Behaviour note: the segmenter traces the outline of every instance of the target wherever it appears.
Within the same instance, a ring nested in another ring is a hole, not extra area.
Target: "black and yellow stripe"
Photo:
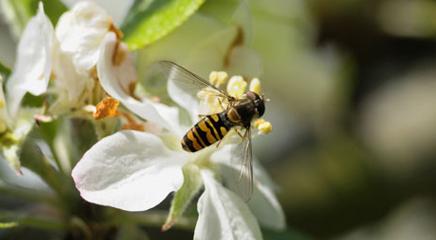
[[[195,152],[213,144],[218,141],[222,139],[227,133],[232,126],[227,119],[226,112],[221,113],[209,115],[200,120],[197,124],[188,131],[182,140],[182,147],[187,151],[191,152]]]

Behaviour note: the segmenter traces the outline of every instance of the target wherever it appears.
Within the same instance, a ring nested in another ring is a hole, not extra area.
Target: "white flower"
[[[57,44],[54,51],[54,62],[53,67],[54,79],[52,87],[50,90],[51,93],[57,96],[56,101],[52,103],[49,109],[49,113],[55,115],[64,114],[62,113],[69,112],[72,108],[78,109],[90,102],[93,96],[93,92],[92,91],[96,85],[94,80],[86,74],[80,73],[78,71],[75,67],[71,56],[60,49]]]
[[[40,95],[46,93],[52,70],[53,54],[53,47],[55,40],[53,27],[50,21],[47,17],[44,12],[43,4],[40,2],[37,15],[30,20],[25,29],[19,42],[17,52],[17,58],[14,69],[6,85],[6,96],[3,90],[3,79],[0,79],[0,149],[3,156],[17,173],[21,174],[19,156],[20,146],[32,128],[34,123],[33,115],[37,113],[39,109],[20,108],[20,104],[26,93],[30,93],[34,95]]]
[[[3,83],[0,98],[0,129],[1,137],[0,142],[2,153],[14,168],[19,171],[20,166],[18,155],[20,145],[34,124],[34,115],[38,113],[41,119],[53,119],[43,115],[35,109],[26,109],[20,108],[20,103],[27,92],[33,95],[50,94],[54,95],[56,100],[50,104],[49,113],[57,115],[73,111],[80,110],[89,104],[96,104],[103,99],[105,93],[97,83],[95,70],[101,43],[108,32],[120,34],[117,28],[113,26],[110,16],[92,2],[80,2],[73,9],[63,14],[56,28],[56,33],[50,21],[44,12],[43,4],[40,3],[37,15],[30,20],[23,33],[18,46],[17,59],[14,70],[6,85],[7,97],[3,93]],[[131,87],[132,81],[122,81],[123,87]],[[54,80],[53,84],[48,88],[50,79]],[[119,52],[124,52],[121,45]]]
[[[9,112],[12,118],[17,114],[21,101],[27,92],[34,95],[39,95],[47,93],[57,96],[49,109],[49,113],[57,115],[72,111],[78,110],[89,104],[96,104],[103,98],[104,94],[97,83],[95,69],[99,54],[100,46],[107,32],[115,32],[119,38],[121,34],[113,24],[110,16],[102,9],[93,2],[80,2],[62,15],[55,29],[44,12],[42,3],[40,3],[37,15],[30,20],[23,33],[19,43],[14,71],[7,83],[7,91],[15,94],[8,94],[7,100]],[[50,78],[54,80],[47,91]]]
[[[184,166],[193,165],[200,169],[208,169],[212,166],[223,167],[223,173],[235,171],[239,172],[240,165],[235,165],[230,160],[232,156],[227,146],[219,149],[213,146],[196,153],[188,153],[182,150],[179,140],[187,128],[179,123],[179,110],[175,107],[170,107],[145,98],[140,101],[130,96],[122,80],[133,79],[132,66],[127,57],[122,62],[113,61],[120,43],[114,33],[108,33],[101,48],[97,71],[102,86],[106,92],[135,114],[165,130],[159,131],[157,135],[145,132],[140,132],[131,130],[118,132],[103,139],[91,147],[75,167],[72,172],[75,183],[83,198],[93,203],[110,206],[131,211],[145,211],[155,206],[165,199],[171,192],[180,191],[184,181]],[[206,188],[198,203],[199,217],[195,232],[195,239],[262,239],[257,221],[253,216],[257,217],[260,223],[267,227],[281,229],[285,227],[284,215],[272,191],[268,182],[262,182],[265,178],[263,171],[255,170],[254,194],[248,206],[238,195],[226,189],[213,178],[209,170],[201,170],[200,177]],[[169,92],[175,102],[183,101],[184,94],[176,96],[171,94],[180,93],[184,90]],[[187,109],[191,114],[196,111],[192,107]],[[252,209],[250,214],[249,206],[263,209]]]
[[[228,190],[215,180],[209,171],[204,171],[201,173],[205,189],[205,190],[198,202],[198,208],[199,216],[194,234],[194,240],[201,240],[205,239],[212,240],[226,239],[226,240],[249,239],[262,239],[262,236],[259,227],[255,218],[246,204],[234,193]]]
[[[43,4],[40,2],[37,15],[30,20],[26,27],[18,44],[17,59],[14,67],[14,71],[7,83],[6,89],[8,93],[15,93],[13,94],[8,94],[7,100],[9,107],[9,111],[12,116],[16,115],[23,96],[28,92],[34,95],[40,95],[46,92],[52,69],[53,45],[55,40],[53,27],[50,21],[44,13]]]
[[[59,41],[61,51],[62,51],[72,56],[73,62],[79,73],[87,73],[96,65],[99,55],[100,45],[107,32],[116,29],[113,27],[112,18],[100,7],[91,1],[80,1],[72,9],[61,16],[56,27],[56,35]]]

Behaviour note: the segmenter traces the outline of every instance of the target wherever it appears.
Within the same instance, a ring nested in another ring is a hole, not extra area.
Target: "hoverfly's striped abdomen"
[[[195,152],[213,144],[218,141],[222,139],[227,133],[232,126],[230,122],[227,119],[226,114],[226,110],[225,112],[209,115],[200,120],[196,125],[189,130],[183,138],[181,143],[184,150],[191,152]]]

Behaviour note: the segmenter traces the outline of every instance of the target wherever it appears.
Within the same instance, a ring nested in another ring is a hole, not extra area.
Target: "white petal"
[[[199,99],[192,94],[192,93],[187,92],[177,84],[177,77],[170,74],[168,80],[167,85],[167,89],[168,93],[172,100],[182,107],[190,113],[191,120],[195,121],[196,120],[198,119],[198,115],[200,114],[199,109],[200,111]]]
[[[132,79],[130,82],[136,81],[136,76],[131,68],[134,68],[133,63],[129,63],[128,61],[124,61],[121,65],[115,66],[112,60],[117,43],[116,37],[114,33],[108,33],[103,42],[99,60],[97,67],[97,71],[100,82],[103,88],[108,94],[117,99],[127,108],[139,116],[171,131],[176,131],[178,135],[179,130],[175,124],[178,122],[178,110],[146,99],[139,101],[129,95],[125,88],[126,84],[124,82],[128,79]]]
[[[77,188],[80,192],[82,197],[88,201],[98,204],[110,206],[130,211],[143,211],[151,208],[163,201],[168,194],[179,189],[183,182],[182,166],[187,158],[188,155],[181,152],[174,152],[167,149],[159,138],[151,134],[134,131],[121,131],[105,138],[100,141],[87,151],[83,157],[74,168],[72,174]]]
[[[64,113],[74,107],[78,106],[78,103],[83,100],[86,91],[92,91],[93,86],[95,81],[86,74],[81,74],[77,72],[75,67],[73,63],[72,56],[62,51],[61,52],[57,45],[54,50],[54,55],[53,62],[54,60],[53,71],[55,77],[53,87],[53,91],[56,93],[57,97],[56,101],[50,106],[50,112],[53,114],[60,114]]]
[[[254,176],[253,185],[253,194],[249,200],[248,204],[252,212],[256,217],[261,225],[267,228],[278,230],[283,230],[286,226],[285,216],[283,210],[274,193],[275,186],[269,176],[259,164],[253,158],[253,172]],[[242,186],[239,179],[242,159],[231,152],[233,147],[237,147],[239,145],[227,145],[211,156],[212,160],[220,164],[221,173],[222,173],[224,181],[231,190],[237,193],[241,191],[240,187],[245,187],[247,186]]]
[[[56,35],[59,40],[61,50],[71,55],[72,55],[74,64],[79,72],[88,72],[98,61],[100,45],[106,34],[109,31],[112,24],[112,18],[100,7],[91,1],[82,1],[77,3],[72,10],[65,13],[60,18],[56,27]]]
[[[41,95],[47,90],[48,82],[50,78],[52,65],[52,49],[54,41],[55,40],[53,27],[50,21],[47,17],[44,12],[42,3],[40,3],[37,15],[30,20],[23,33],[18,46],[17,55],[17,60],[15,64],[14,71],[7,83],[7,99],[11,115],[14,116],[18,109],[20,103],[26,92],[28,92],[34,95]]]
[[[206,239],[211,240],[239,240],[262,239],[262,235],[260,229],[256,220],[245,203],[237,196],[232,192],[226,189],[219,183],[215,180],[210,172],[203,171],[202,174],[203,180],[205,187],[205,191],[198,201],[198,207],[199,217],[195,228],[194,239],[198,240],[202,240]]]

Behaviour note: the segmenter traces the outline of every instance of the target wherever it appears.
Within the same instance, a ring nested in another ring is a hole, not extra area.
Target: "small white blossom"
[[[79,73],[88,73],[96,64],[98,60],[100,45],[106,34],[113,29],[112,18],[100,7],[91,1],[80,1],[72,9],[61,16],[56,27],[56,35],[60,44],[60,48],[62,51],[71,55],[75,66]]]
[[[256,219],[246,204],[234,193],[225,188],[215,180],[211,173],[207,171],[203,171],[201,174],[205,188],[205,190],[198,202],[198,209],[199,215],[194,234],[194,240],[201,240],[205,239],[212,240],[262,239],[262,235]]]
[[[17,58],[14,69],[5,86],[7,90],[5,95],[3,89],[3,79],[0,80],[0,149],[3,156],[9,163],[12,168],[19,174],[21,173],[19,157],[20,147],[25,138],[32,128],[34,123],[33,116],[39,111],[38,109],[20,108],[20,104],[26,93],[36,95],[40,95],[46,93],[52,70],[53,54],[53,47],[55,43],[54,29],[50,21],[44,13],[43,3],[39,3],[37,15],[30,20],[23,32],[18,45],[17,54]]]

